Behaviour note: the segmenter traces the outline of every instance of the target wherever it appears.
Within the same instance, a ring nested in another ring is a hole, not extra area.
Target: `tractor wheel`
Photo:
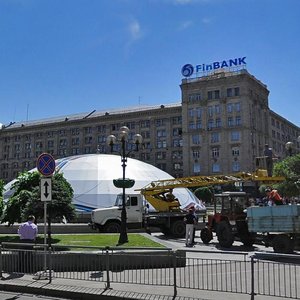
[[[226,248],[230,248],[232,245],[234,241],[234,238],[231,227],[229,223],[225,221],[221,221],[217,226],[217,236],[220,246]]]
[[[104,232],[109,233],[120,233],[121,226],[120,225],[118,222],[109,222],[105,224],[104,228]]]
[[[206,227],[202,229],[200,233],[200,237],[203,243],[205,244],[209,244],[209,242],[213,239],[213,235],[211,230],[210,230]]]
[[[287,253],[285,254],[293,253],[294,248],[294,244],[292,239],[287,235],[282,234],[274,237],[273,241],[272,241],[274,252],[279,253]]]
[[[184,221],[182,220],[175,220],[171,225],[170,232],[173,237],[176,237],[181,238],[185,236],[186,227]]]

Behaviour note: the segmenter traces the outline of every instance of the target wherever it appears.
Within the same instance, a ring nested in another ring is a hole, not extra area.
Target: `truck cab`
[[[123,200],[123,194],[118,194],[114,206],[106,208],[99,208],[92,211],[91,217],[91,221],[90,225],[92,228],[97,229],[101,232],[120,232],[121,222],[121,215]],[[143,225],[143,214],[144,210],[143,199],[140,194],[125,194],[126,207],[127,219],[127,224],[128,228],[141,228]]]

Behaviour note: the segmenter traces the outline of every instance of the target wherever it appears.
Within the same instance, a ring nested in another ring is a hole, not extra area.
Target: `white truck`
[[[128,229],[140,229],[144,228],[147,229],[151,227],[159,228],[164,234],[171,235],[175,237],[183,237],[185,233],[185,229],[184,216],[186,215],[186,211],[179,210],[163,211],[149,211],[149,207],[142,194],[126,194],[126,202],[127,224]],[[90,226],[94,229],[97,229],[101,232],[120,232],[122,204],[123,195],[119,194],[116,199],[115,205],[107,208],[99,208],[92,211]],[[204,217],[206,213],[206,208],[196,211],[198,218]]]

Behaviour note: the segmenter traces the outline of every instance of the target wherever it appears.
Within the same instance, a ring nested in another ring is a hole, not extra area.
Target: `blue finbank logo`
[[[245,62],[246,57],[241,57],[243,58],[236,58],[227,60],[219,61],[208,64],[201,64],[194,66],[190,64],[187,64],[182,67],[181,72],[184,77],[189,77],[193,75],[195,73],[199,73],[212,71],[225,68],[233,68],[231,67],[238,68],[246,65],[246,60]]]

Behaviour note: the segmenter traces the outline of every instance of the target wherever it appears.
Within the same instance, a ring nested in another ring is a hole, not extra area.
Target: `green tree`
[[[277,176],[283,176],[287,179],[285,181],[277,185],[276,188],[278,189],[282,196],[291,197],[300,195],[300,154],[290,156],[279,162],[274,165],[274,175]]]
[[[40,199],[40,191],[39,187],[40,181],[40,174],[37,172],[26,172],[19,175],[16,181],[12,186],[14,192],[8,201],[2,222],[7,222],[10,224],[23,221],[31,214],[35,215],[37,219],[42,219],[44,216],[44,204]],[[47,211],[49,216],[53,219],[60,221],[65,217],[68,222],[75,217],[75,208],[72,203],[73,193],[73,189],[61,173],[55,173],[52,177],[52,201],[47,204]]]
[[[194,193],[196,196],[196,197],[200,199],[206,203],[211,203],[212,197],[213,197],[213,193],[210,188],[206,187],[199,187],[201,188],[197,188]]]

